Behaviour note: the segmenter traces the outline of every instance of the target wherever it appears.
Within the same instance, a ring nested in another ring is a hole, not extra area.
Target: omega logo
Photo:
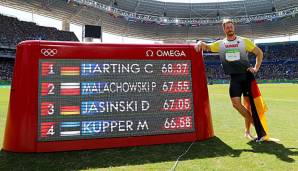
[[[146,53],[146,57],[153,57],[154,55],[160,57],[186,57],[186,55],[184,51],[182,50],[156,50],[155,52],[152,50],[147,50]]]

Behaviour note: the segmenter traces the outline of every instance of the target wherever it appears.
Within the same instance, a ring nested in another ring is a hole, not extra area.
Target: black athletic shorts
[[[253,78],[254,80],[254,75],[250,72],[246,72],[248,73],[238,74],[231,74],[230,77],[231,77],[230,82],[229,93],[231,98],[234,97],[241,97],[242,95],[247,97],[248,95],[249,97],[250,89],[250,83]]]

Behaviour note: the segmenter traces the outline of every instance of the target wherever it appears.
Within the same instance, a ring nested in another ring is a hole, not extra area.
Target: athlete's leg
[[[251,135],[250,130],[251,124],[253,124],[253,118],[251,121],[245,118],[245,137],[250,138],[248,139],[252,139],[255,138]],[[245,96],[243,96],[243,102],[244,106],[247,110],[248,112],[249,110],[250,115],[252,115],[251,111],[250,100],[249,102],[249,97]]]
[[[247,76],[242,74],[240,75],[231,75],[231,78],[229,91],[232,104],[235,109],[244,117],[245,121],[252,123],[252,117],[249,111],[249,110],[246,109],[241,102],[241,98],[242,94],[246,94],[244,92],[245,88],[243,85],[244,80],[245,82],[245,76]],[[246,130],[249,130],[248,127],[246,127]]]
[[[245,119],[245,121],[246,119],[248,123],[252,123],[253,121],[252,122],[252,117],[250,111],[245,108],[242,104],[241,101],[241,97],[231,97],[231,101],[233,106]]]

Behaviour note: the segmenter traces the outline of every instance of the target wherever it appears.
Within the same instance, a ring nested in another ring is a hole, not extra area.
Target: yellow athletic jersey
[[[247,68],[250,66],[248,58],[248,52],[252,52],[256,46],[250,39],[243,37],[237,36],[235,40],[230,41],[225,38],[226,39],[216,41],[216,42],[209,44],[209,45],[211,52],[215,52],[219,53],[223,68],[226,74],[232,74],[245,73]]]
[[[244,41],[245,45],[245,50],[248,52],[252,52],[256,46],[250,39],[244,37],[236,36],[238,37]],[[220,50],[220,46],[221,42],[222,41],[224,40],[218,40],[218,41],[208,44],[211,50],[211,52],[216,52],[217,54]]]

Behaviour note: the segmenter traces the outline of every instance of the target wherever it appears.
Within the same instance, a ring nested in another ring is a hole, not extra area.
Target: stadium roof
[[[156,1],[168,2],[183,3],[214,3],[223,2],[238,1],[244,1],[242,0],[158,0]]]
[[[296,17],[298,10],[298,0],[213,0],[209,3],[197,3],[192,0],[186,0],[187,3],[183,2],[171,2],[152,0],[76,0],[72,1],[60,0],[12,0],[8,1],[0,1],[0,4],[11,7],[28,11],[33,11],[38,14],[79,24],[102,24],[104,32],[130,37],[169,41],[176,40],[191,40],[207,38],[215,38],[223,37],[220,21],[225,18],[237,18],[236,32],[240,35],[255,38],[273,37],[296,34],[298,33],[298,16]],[[287,14],[280,17],[279,14]]]

